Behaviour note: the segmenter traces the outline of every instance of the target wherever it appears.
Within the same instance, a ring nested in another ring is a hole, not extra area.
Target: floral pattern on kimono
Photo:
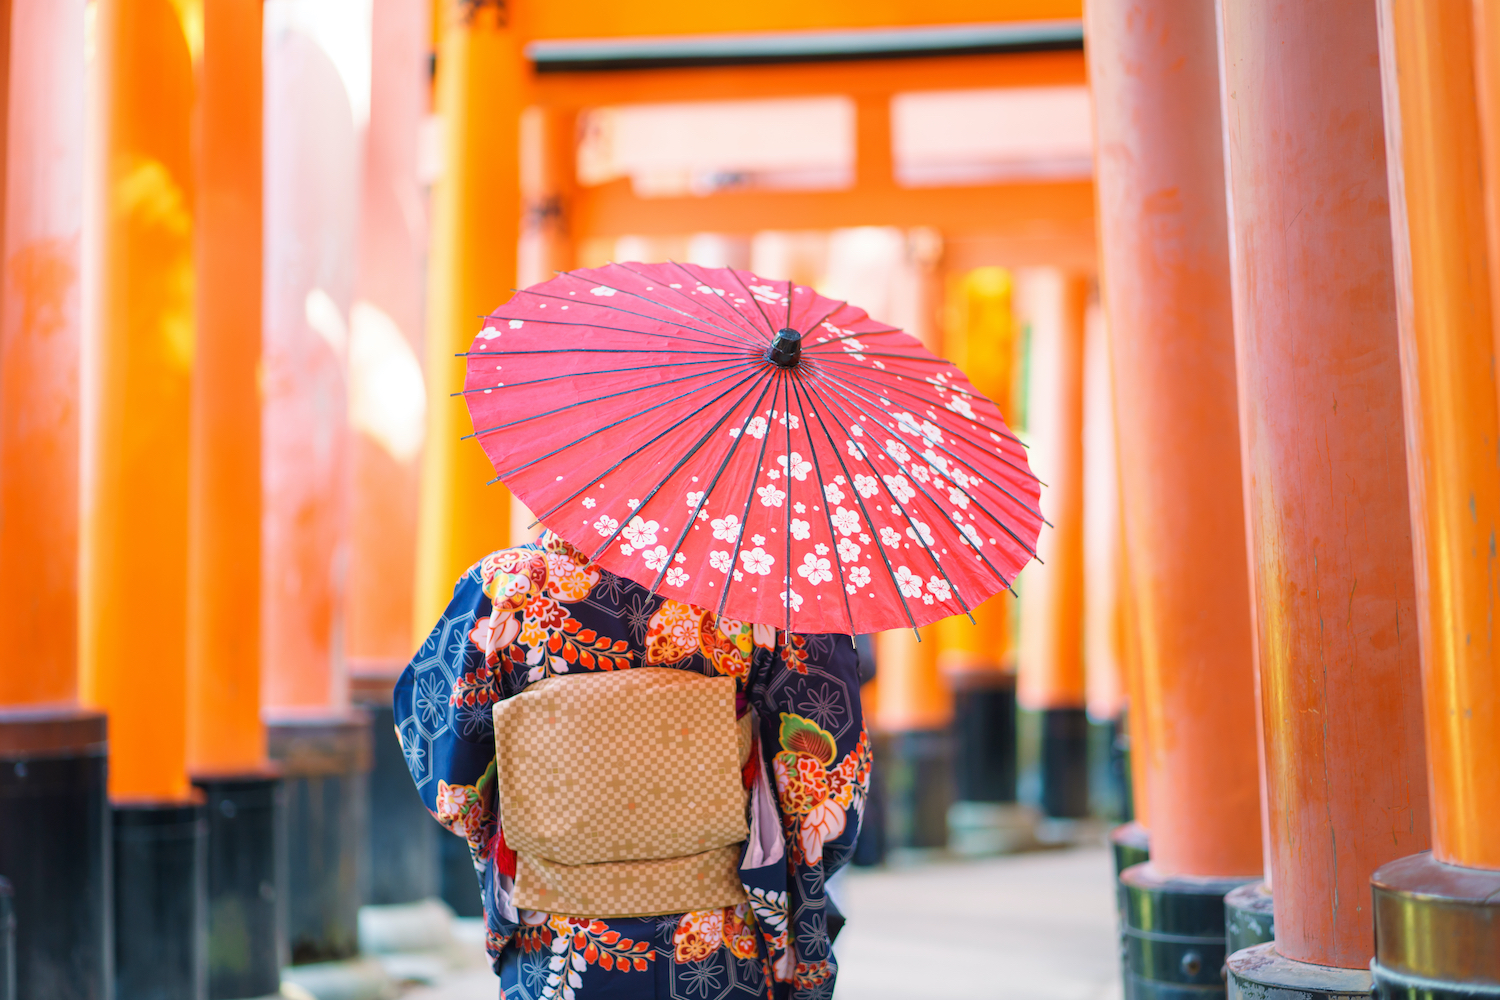
[[[595,565],[565,541],[546,532],[539,543],[493,552],[471,567],[455,586],[452,601],[396,684],[396,731],[418,790],[436,820],[469,843],[485,914],[487,947],[507,1000],[632,1000],[636,998],[815,1000],[831,996],[836,972],[828,921],[842,921],[825,893],[826,879],[852,855],[868,784],[871,752],[860,710],[856,655],[847,636],[791,635],[769,626],[718,618],[710,611],[658,596]],[[743,851],[740,874],[749,902],[717,910],[651,917],[580,918],[518,909],[512,902],[516,862],[497,816],[492,707],[544,677],[640,667],[667,667],[735,678],[741,711],[755,710],[757,751],[743,770],[744,783],[769,819]]]

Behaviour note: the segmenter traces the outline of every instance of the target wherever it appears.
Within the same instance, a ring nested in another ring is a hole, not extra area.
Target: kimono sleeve
[[[509,906],[508,879],[496,868],[495,849],[498,844],[492,707],[500,692],[499,678],[487,663],[484,650],[492,608],[477,565],[458,581],[449,605],[397,682],[393,699],[396,728],[410,772],[424,804],[442,826],[467,840],[476,869],[476,890],[483,898],[490,951],[496,956],[514,928],[514,909]]]
[[[785,842],[787,953],[776,978],[791,980],[791,997],[810,1000],[831,995],[836,969],[828,923],[839,918],[825,894],[826,880],[851,858],[864,808],[872,757],[861,711],[857,654],[848,636],[783,634],[768,669],[759,673],[752,697],[757,707],[764,763],[772,776]]]

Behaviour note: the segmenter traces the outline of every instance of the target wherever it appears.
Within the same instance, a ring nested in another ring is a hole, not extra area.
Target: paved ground
[[[853,871],[833,890],[850,920],[836,946],[841,966],[836,1000],[1118,1000],[1120,992],[1110,857],[1104,848],[1093,847],[1022,854],[980,861],[934,861],[909,867]],[[497,1000],[497,983],[482,962],[471,928],[462,928],[467,956],[436,985],[410,988],[400,1000]]]

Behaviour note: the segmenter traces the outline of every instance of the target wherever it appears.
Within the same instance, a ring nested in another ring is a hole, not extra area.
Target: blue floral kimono
[[[638,998],[811,1000],[831,996],[837,970],[830,942],[842,920],[825,893],[826,881],[852,854],[865,801],[871,757],[860,708],[856,654],[847,636],[791,635],[770,627],[716,618],[711,612],[658,596],[597,566],[550,532],[539,543],[491,553],[459,579],[450,605],[396,685],[394,705],[398,736],[422,799],[439,822],[468,841],[476,866],[487,928],[487,945],[506,1000],[634,1000]],[[517,909],[512,901],[516,864],[496,817],[493,705],[547,676],[640,667],[669,667],[736,678],[740,714],[754,708],[759,748],[742,775],[751,796],[751,833],[739,869],[750,902],[718,910],[650,917],[587,919]]]

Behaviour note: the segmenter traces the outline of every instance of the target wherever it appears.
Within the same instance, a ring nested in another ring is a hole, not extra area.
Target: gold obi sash
[[[735,680],[668,668],[640,668],[547,678],[494,706],[499,807],[506,844],[518,854],[514,903],[523,908],[582,917],[647,916],[720,908],[747,900],[738,873],[741,847],[748,834],[741,768],[751,752],[751,716],[735,721]]]

